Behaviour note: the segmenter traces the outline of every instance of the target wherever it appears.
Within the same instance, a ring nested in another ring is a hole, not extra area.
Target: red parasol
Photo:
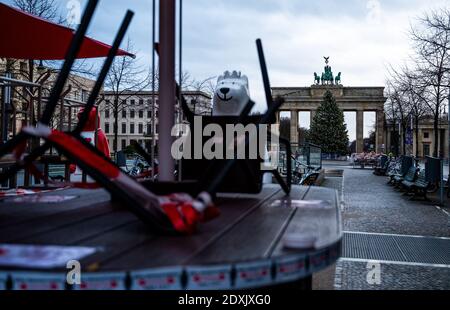
[[[25,59],[48,60],[61,60],[65,58],[67,50],[74,35],[74,30],[45,20],[4,4],[0,2],[0,57],[5,58]],[[109,45],[93,39],[85,37],[83,44],[77,58],[87,58],[106,57],[110,48]],[[134,55],[119,49],[116,55],[134,57]]]

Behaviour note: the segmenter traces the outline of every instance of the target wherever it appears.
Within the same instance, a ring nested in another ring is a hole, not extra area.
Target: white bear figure
[[[245,106],[250,98],[249,88],[249,84],[247,76],[241,74],[241,72],[233,71],[231,74],[229,71],[225,71],[223,76],[219,76],[213,100],[213,109],[212,116],[238,116]],[[269,173],[263,173],[263,183],[268,184],[272,183],[272,175]],[[267,150],[265,150],[264,159],[267,163],[269,161]]]
[[[247,76],[241,74],[241,72],[233,71],[231,74],[229,71],[225,71],[223,75],[218,78],[213,100],[213,116],[235,116],[239,115],[247,103],[250,97],[249,90],[249,84]]]

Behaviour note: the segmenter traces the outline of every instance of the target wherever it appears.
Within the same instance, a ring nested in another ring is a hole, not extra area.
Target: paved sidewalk
[[[450,225],[449,216],[444,212],[436,207],[436,203],[419,201],[411,201],[409,197],[406,197],[392,187],[387,185],[387,178],[373,175],[372,171],[368,169],[363,170],[359,169],[346,168],[344,175],[344,200],[345,206],[343,214],[344,224],[344,230],[353,231],[413,235],[445,237],[450,237]]]
[[[371,170],[352,169],[351,167],[326,163],[324,169],[344,169],[344,179],[331,178],[325,182],[324,186],[341,189],[344,201],[343,218],[346,235],[344,246],[344,257],[337,263],[335,267],[317,276],[315,288],[320,289],[332,289],[328,284],[330,277],[334,277],[334,288],[343,290],[366,289],[450,289],[450,220],[448,208],[440,209],[432,203],[417,201],[412,201],[386,184],[387,178],[374,176]],[[379,269],[380,280],[378,284],[367,280],[370,271],[374,269],[373,260]],[[351,245],[348,240],[352,240]]]

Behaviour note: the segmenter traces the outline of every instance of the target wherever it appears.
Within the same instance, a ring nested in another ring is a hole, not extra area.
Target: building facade
[[[34,62],[32,68],[30,68],[30,61],[17,59],[0,59],[0,76],[22,81],[34,83],[40,87],[25,87],[14,84],[15,86],[8,87],[10,96],[3,97],[4,92],[2,91],[1,103],[6,105],[5,113],[8,124],[7,137],[11,137],[31,121],[32,116],[38,118],[45,107],[52,88],[58,76],[59,71]],[[55,128],[62,130],[70,130],[75,124],[77,120],[76,116],[79,108],[86,103],[91,90],[96,81],[76,74],[70,74],[63,91],[62,97],[55,111],[51,124]]]
[[[158,139],[159,101],[157,92],[153,95],[151,91],[124,92],[118,95],[110,91],[105,91],[103,100],[99,107],[100,115],[100,125],[107,137],[111,150],[114,150],[114,143],[115,137],[114,128],[115,120],[114,111],[117,110],[117,143],[116,150],[119,151],[123,150],[129,146],[133,140],[148,150],[150,150],[153,136],[156,144]],[[187,101],[190,109],[199,115],[211,115],[211,96],[206,93],[199,91],[184,91],[183,94]],[[155,99],[155,123],[153,127],[152,123],[153,117],[152,113],[153,109],[153,96]],[[178,105],[176,111],[175,120],[180,121],[181,114]]]
[[[279,96],[285,98],[285,104],[281,107],[280,112],[277,117],[277,122],[280,123],[280,113],[290,113],[290,141],[295,150],[299,145],[299,128],[303,125],[299,123],[299,112],[306,112],[310,113],[311,122],[323,100],[325,94],[328,90],[332,93],[340,109],[344,112],[356,112],[356,152],[360,153],[364,151],[364,112],[375,112],[376,117],[375,124],[376,145],[374,147],[377,152],[384,152],[386,147],[385,143],[385,120],[384,105],[387,99],[384,95],[384,87],[344,87],[341,83],[342,77],[340,72],[335,76],[329,63],[330,57],[324,57],[325,61],[324,71],[320,76],[314,71],[314,85],[307,87],[278,87],[272,88],[272,95],[275,97]]]
[[[420,158],[423,158],[427,156],[433,156],[434,146],[435,146],[434,123],[433,117],[429,116],[425,116],[420,119],[419,124],[418,137],[417,135],[414,123],[411,127],[410,134],[411,138],[406,140],[405,148],[403,151],[403,138],[405,134],[400,127],[396,124],[394,129],[392,122],[387,122],[386,138],[387,144],[387,148],[391,153],[396,153],[397,149],[399,154],[403,154],[416,156]],[[449,158],[449,132],[447,119],[448,115],[444,113],[439,122],[438,142],[438,152],[437,156],[447,158]]]
[[[285,103],[281,108],[278,114],[277,121],[279,122],[281,113],[286,112],[290,113],[291,131],[291,143],[294,148],[298,147],[298,132],[302,124],[299,124],[299,112],[309,112],[312,121],[317,109],[322,102],[326,91],[331,91],[340,109],[346,112],[356,112],[356,152],[363,152],[364,148],[364,112],[376,112],[376,152],[383,152],[385,149],[385,120],[384,105],[387,99],[384,95],[384,87],[345,87],[341,85],[329,84],[322,85],[313,85],[309,87],[276,87],[272,88],[273,97],[280,96],[285,99]]]

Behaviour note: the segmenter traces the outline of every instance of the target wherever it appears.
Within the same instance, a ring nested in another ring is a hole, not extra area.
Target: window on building
[[[135,132],[135,124],[134,123],[130,123],[130,134],[134,134]]]
[[[110,116],[110,109],[108,108],[106,108],[104,112],[105,118],[109,118]]]
[[[142,99],[139,100],[139,105],[143,105],[144,104],[144,100]]]
[[[426,156],[430,156],[430,145],[428,144],[423,144],[423,154],[424,158]]]
[[[150,135],[152,134],[152,127],[151,123],[148,123],[147,126],[147,134]]]
[[[130,110],[130,118],[135,118],[135,110]]]
[[[88,98],[88,91],[86,90],[82,90],[81,93],[82,98],[80,99],[84,102],[87,102]]]
[[[122,134],[126,134],[126,123],[122,123]]]
[[[138,125],[138,132],[139,134],[143,134],[143,124],[141,123],[139,124]]]
[[[190,103],[191,107],[191,109],[192,109],[195,114],[196,112],[196,108],[198,107],[197,102],[197,100],[195,99],[191,99]]]
[[[135,100],[133,99],[131,100],[130,101],[130,105],[135,105]]]
[[[127,100],[122,100],[122,106],[126,106],[127,104]]]
[[[122,112],[122,118],[126,118],[127,117],[127,113],[125,109],[123,109]]]
[[[424,139],[429,139],[429,132],[424,132],[423,135]]]
[[[152,114],[151,110],[148,110],[147,113],[147,118],[150,118],[148,119],[152,118]]]
[[[121,142],[121,148],[122,150],[126,149],[126,139],[122,139]]]
[[[144,111],[143,110],[139,110],[139,118],[143,118],[144,115]]]
[[[159,117],[159,113],[158,112],[160,111],[156,110],[155,112],[155,116],[157,120]]]
[[[105,130],[105,132],[107,135],[110,131],[110,124],[109,123],[105,123],[105,128],[104,126]]]

